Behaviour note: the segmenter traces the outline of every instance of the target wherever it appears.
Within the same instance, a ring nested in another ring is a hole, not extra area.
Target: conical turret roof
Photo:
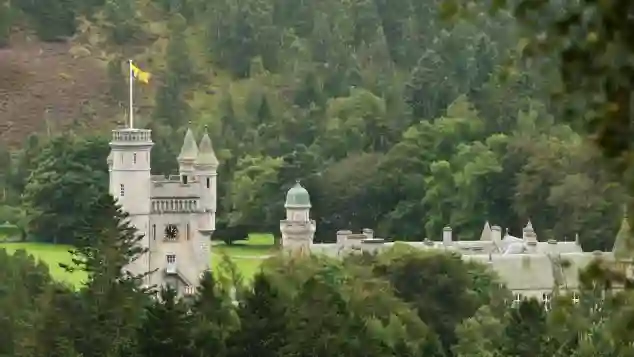
[[[206,128],[204,135],[200,142],[199,151],[195,162],[197,166],[198,165],[207,165],[217,167],[219,163],[214,151],[212,143]]]
[[[481,234],[480,240],[483,241],[491,241],[492,239],[492,230],[488,221],[486,221]]]
[[[179,161],[184,160],[195,160],[198,155],[198,149],[193,132],[192,132],[191,128],[188,128],[184,140],[178,159]]]
[[[622,221],[621,226],[616,236],[613,248],[613,253],[616,259],[628,259],[634,256],[632,253],[634,248],[634,238],[631,233],[631,229],[628,220],[627,214],[627,210],[624,208],[624,213]]]

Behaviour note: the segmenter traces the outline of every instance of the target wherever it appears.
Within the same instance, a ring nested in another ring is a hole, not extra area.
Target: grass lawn
[[[258,270],[262,261],[274,253],[273,236],[266,234],[251,234],[248,240],[244,241],[237,241],[230,245],[226,245],[222,242],[214,243],[211,249],[212,269],[220,263],[223,255],[228,255],[236,265],[245,279],[249,280]]]
[[[236,265],[241,272],[245,279],[249,280],[258,270],[260,265],[264,259],[273,253],[273,238],[271,235],[259,234],[251,234],[249,240],[243,241],[237,241],[233,245],[228,246],[221,242],[213,242],[212,249],[211,258],[212,269],[220,263],[224,254],[228,255]],[[85,276],[82,272],[69,273],[59,267],[59,263],[70,263],[71,259],[68,246],[37,243],[0,243],[0,248],[4,248],[10,253],[23,249],[36,258],[46,263],[49,267],[52,276],[56,279],[75,285],[80,285]]]
[[[85,275],[83,272],[68,273],[63,268],[59,267],[59,263],[71,263],[71,256],[68,251],[70,247],[65,245],[57,245],[37,243],[0,243],[0,248],[4,248],[10,253],[23,249],[33,256],[37,259],[42,261],[47,264],[52,275],[55,279],[69,283],[73,285],[80,285]]]

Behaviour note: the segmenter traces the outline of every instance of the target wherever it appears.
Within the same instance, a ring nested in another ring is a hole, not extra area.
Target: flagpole
[[[133,115],[133,81],[134,79],[132,65],[132,60],[128,60],[129,70],[129,127],[131,130],[134,126]]]

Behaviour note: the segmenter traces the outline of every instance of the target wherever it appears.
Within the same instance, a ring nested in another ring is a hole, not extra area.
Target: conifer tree
[[[132,274],[126,270],[126,266],[140,257],[147,249],[138,244],[143,238],[128,221],[128,214],[122,211],[109,193],[103,193],[91,204],[83,226],[78,228],[81,233],[76,247],[71,252],[74,266],[66,268],[70,270],[78,269],[86,272],[88,276],[86,284],[80,292],[83,313],[78,314],[81,333],[76,336],[76,349],[82,356],[130,356],[135,354],[136,348],[135,332],[139,326],[142,307],[147,301],[147,290],[140,285],[148,273]]]
[[[210,272],[206,272],[202,277],[195,297],[192,303],[191,312],[194,317],[193,328],[193,338],[198,352],[198,356],[206,356],[217,357],[226,356],[226,341],[233,325],[231,313],[232,311],[227,296],[218,286],[218,282]]]
[[[71,271],[78,269],[85,272],[89,275],[89,282],[103,281],[110,283],[119,283],[130,282],[138,285],[150,272],[134,275],[126,270],[126,266],[135,261],[148,251],[140,244],[144,237],[137,233],[137,229],[129,223],[129,214],[123,211],[108,192],[102,192],[90,206],[83,225],[77,228],[80,232],[75,248],[71,250],[73,266],[61,265]]]
[[[159,299],[157,299],[145,309],[145,315],[142,325],[137,331],[139,352],[141,356],[154,357],[191,357],[197,356],[194,352],[191,331],[191,324],[192,316],[189,312],[185,303],[177,299],[177,292],[171,288],[167,287],[161,290]]]
[[[264,273],[260,272],[253,278],[253,291],[247,292],[238,310],[241,327],[230,339],[230,357],[247,357],[251,356],[268,357],[277,357],[286,342],[288,320],[285,303],[279,293],[270,280]]]

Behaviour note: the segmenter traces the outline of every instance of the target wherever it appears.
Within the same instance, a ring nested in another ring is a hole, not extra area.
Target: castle
[[[125,128],[113,130],[110,154],[107,159],[110,176],[110,193],[130,216],[130,222],[143,236],[142,244],[149,251],[127,268],[134,273],[151,272],[144,284],[151,286],[171,285],[181,295],[188,295],[194,292],[203,273],[210,269],[210,239],[215,229],[217,174],[218,163],[207,131],[197,146],[192,129],[187,130],[178,160],[180,175],[167,177],[150,175],[150,155],[153,144],[150,129]],[[336,256],[358,252],[378,252],[399,243],[426,250],[443,250],[457,253],[465,260],[478,262],[490,266],[513,293],[516,303],[525,297],[538,297],[547,306],[555,289],[574,292],[579,288],[578,271],[597,258],[613,262],[625,269],[629,269],[634,245],[627,220],[625,217],[611,252],[583,252],[577,238],[574,242],[539,241],[530,221],[524,228],[522,238],[502,233],[501,227],[486,224],[478,241],[458,241],[453,239],[451,227],[444,227],[440,241],[425,240],[418,242],[391,242],[374,236],[372,229],[365,229],[359,235],[345,230],[337,232],[336,243],[312,243],[317,224],[310,216],[311,203],[309,194],[298,181],[286,194],[286,219],[280,221],[283,249],[287,251],[300,251]]]
[[[143,236],[142,245],[149,250],[127,268],[133,273],[142,273],[151,272],[144,283],[149,286],[171,285],[180,295],[187,295],[194,292],[202,274],[209,269],[210,247],[210,239],[215,229],[216,199],[216,186],[218,162],[214,152],[210,138],[206,131],[198,146],[192,131],[188,128],[178,159],[180,175],[167,177],[151,175],[150,166],[151,149],[153,145],[149,129],[121,128],[112,131],[111,151],[107,159],[109,170],[109,188],[112,195],[129,215],[130,222]]]
[[[362,233],[356,234],[346,230],[337,231],[336,243],[313,243],[316,224],[310,217],[311,206],[309,193],[298,182],[287,193],[285,205],[287,216],[285,220],[280,221],[283,249],[289,251],[301,251],[332,256],[340,256],[357,252],[378,252],[389,248],[397,244],[405,244],[415,248],[427,250],[442,250],[458,253],[464,260],[478,262],[490,266],[513,293],[513,303],[518,303],[524,298],[535,297],[539,299],[548,307],[554,290],[571,292],[574,302],[578,301],[577,293],[579,286],[578,272],[595,259],[600,259],[613,263],[629,275],[631,251],[634,247],[627,218],[624,217],[618,234],[612,252],[584,252],[579,243],[578,238],[571,242],[559,242],[555,240],[539,241],[530,220],[524,228],[522,238],[511,236],[506,232],[503,236],[501,227],[485,224],[479,240],[469,241],[457,241],[453,239],[451,227],[444,227],[440,241],[426,239],[420,242],[391,242],[375,237],[371,229],[363,229]]]

